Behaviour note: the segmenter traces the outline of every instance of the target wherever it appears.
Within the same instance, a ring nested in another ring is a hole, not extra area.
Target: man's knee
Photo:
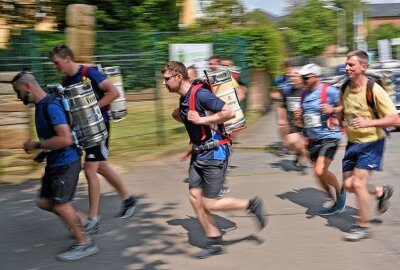
[[[50,199],[40,198],[36,200],[36,203],[35,201],[37,207],[44,210],[48,211],[52,211],[52,206],[49,200]]]

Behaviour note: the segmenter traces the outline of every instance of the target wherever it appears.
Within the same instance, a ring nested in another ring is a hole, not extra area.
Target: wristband
[[[36,149],[41,149],[42,147],[40,141],[36,143],[35,146]]]

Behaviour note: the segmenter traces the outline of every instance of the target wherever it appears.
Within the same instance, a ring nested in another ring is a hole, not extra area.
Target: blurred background
[[[367,51],[374,68],[395,73],[396,85],[400,85],[400,1],[384,1],[338,0],[334,1],[312,0],[239,1],[235,0],[85,0],[80,1],[34,0],[1,0],[0,5],[0,170],[3,180],[7,174],[22,178],[36,166],[20,149],[25,138],[32,136],[31,108],[27,110],[16,99],[9,82],[18,71],[27,68],[34,72],[43,87],[50,83],[60,82],[61,76],[52,67],[46,55],[56,44],[65,43],[72,48],[79,63],[104,67],[120,67],[128,112],[126,120],[113,123],[111,138],[111,156],[134,158],[168,152],[188,143],[184,127],[171,119],[171,113],[178,103],[177,96],[169,94],[162,85],[160,67],[169,60],[179,60],[188,65],[195,64],[199,71],[208,69],[207,58],[215,53],[221,58],[232,59],[241,72],[241,81],[247,85],[249,91],[242,107],[248,122],[269,111],[271,103],[269,93],[274,88],[273,79],[282,73],[284,62],[289,59],[293,65],[299,66],[312,62],[318,63],[323,69],[325,77],[334,76],[338,66],[344,63],[346,53],[354,48]]]

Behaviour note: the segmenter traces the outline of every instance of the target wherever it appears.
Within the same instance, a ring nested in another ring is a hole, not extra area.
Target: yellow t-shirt
[[[374,113],[367,104],[366,93],[366,88],[359,92],[355,92],[347,87],[342,98],[342,103],[345,114],[345,122],[350,124],[353,117],[360,116],[368,120],[375,119]],[[375,141],[383,138],[386,136],[385,131],[381,128],[371,127],[354,129],[348,124],[346,124],[346,131],[349,142],[356,143],[365,143]],[[381,118],[382,117],[393,114],[397,114],[396,108],[387,92],[382,87],[375,83],[372,90],[376,110]]]

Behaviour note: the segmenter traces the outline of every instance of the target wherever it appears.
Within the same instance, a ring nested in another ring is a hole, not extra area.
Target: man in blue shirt
[[[315,64],[307,64],[300,69],[299,73],[302,77],[306,91],[303,95],[300,109],[296,111],[296,118],[302,118],[304,127],[308,141],[308,149],[310,158],[313,164],[314,172],[323,188],[335,203],[331,208],[324,209],[318,213],[321,215],[332,215],[344,210],[345,206],[346,194],[344,190],[340,185],[335,175],[329,169],[338,147],[342,134],[338,126],[329,126],[329,118],[331,114],[335,114],[335,107],[338,106],[340,97],[340,90],[332,86],[325,85],[320,82],[321,68]],[[326,101],[322,101],[323,90],[326,94]],[[333,187],[335,194],[331,194],[331,187]]]
[[[184,123],[193,147],[189,171],[189,185],[190,201],[198,217],[200,223],[205,232],[207,239],[205,248],[194,257],[201,259],[222,253],[222,237],[221,232],[216,225],[212,215],[214,211],[248,210],[256,216],[262,229],[266,224],[262,200],[257,197],[250,200],[224,197],[218,198],[219,193],[223,185],[226,173],[229,150],[228,144],[220,144],[224,131],[221,125],[228,120],[234,118],[235,114],[232,108],[206,88],[198,88],[195,97],[195,110],[189,110],[190,98],[194,85],[190,84],[186,67],[182,63],[175,61],[169,61],[161,70],[164,80],[164,84],[168,91],[180,95],[180,105],[172,114],[173,118]]]
[[[98,216],[100,197],[100,183],[97,173],[101,175],[116,189],[123,201],[121,210],[116,216],[124,219],[133,215],[135,210],[136,200],[129,192],[122,179],[108,163],[108,147],[109,137],[105,141],[100,144],[90,148],[85,149],[86,154],[85,159],[84,169],[88,184],[89,194],[89,203],[90,209],[87,217],[81,213],[80,215],[81,219],[85,224],[84,226],[87,233],[92,234],[97,233],[99,226],[99,216]],[[83,68],[85,67],[74,62],[74,54],[68,46],[63,44],[55,47],[49,53],[49,57],[57,70],[64,74],[63,81],[63,86],[66,87],[79,83],[83,83],[90,82],[95,95],[109,134],[110,132],[109,118],[107,112],[107,106],[119,96],[119,91],[105,75],[93,67]]]
[[[27,140],[24,145],[25,152],[31,153],[38,149],[44,149],[48,151],[45,171],[42,182],[39,198],[36,203],[38,207],[47,211],[53,212],[60,217],[65,224],[71,231],[76,241],[66,252],[57,255],[57,259],[65,261],[81,259],[81,258],[92,255],[98,252],[98,248],[93,243],[84,233],[81,224],[73,207],[71,202],[73,198],[79,177],[81,166],[81,160],[80,153],[74,144],[71,133],[71,129],[67,120],[66,114],[59,99],[55,99],[51,100],[49,95],[42,89],[33,75],[26,72],[21,72],[13,78],[12,82],[13,88],[19,98],[26,105],[30,103],[35,104],[35,120],[37,135],[40,139],[36,142],[31,139]]]

